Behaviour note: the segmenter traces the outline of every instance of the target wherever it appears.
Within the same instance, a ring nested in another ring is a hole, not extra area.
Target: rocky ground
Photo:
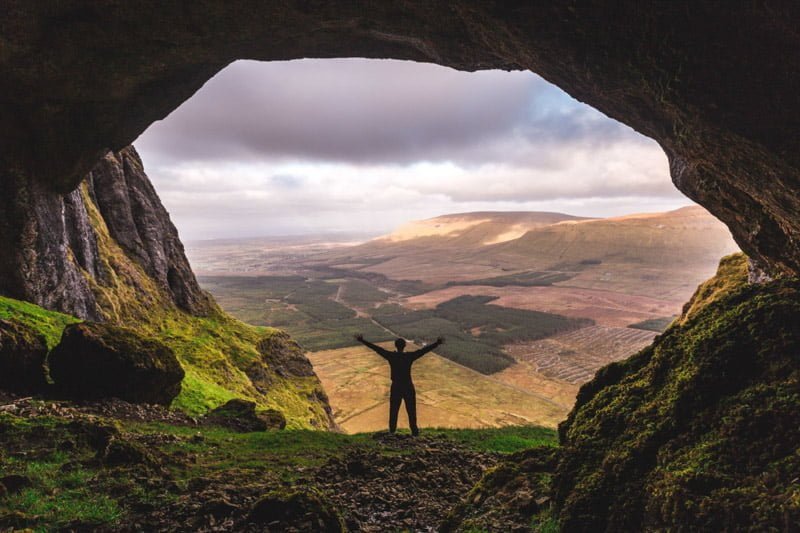
[[[552,444],[553,432],[539,428],[496,430],[431,431],[419,438],[381,433],[348,436],[329,432],[276,430],[242,433],[157,406],[135,405],[116,400],[84,403],[49,402],[0,394],[0,530],[19,528],[72,531],[86,530],[113,531],[439,531],[447,518],[463,503],[484,474],[504,461],[505,453],[537,444]],[[530,530],[530,515],[508,519],[494,514],[485,530]]]

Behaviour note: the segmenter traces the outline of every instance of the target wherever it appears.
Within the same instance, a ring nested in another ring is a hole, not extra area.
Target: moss
[[[679,322],[684,323],[701,309],[707,305],[747,285],[748,281],[748,259],[746,255],[741,253],[736,253],[722,258],[719,265],[717,274],[713,277],[700,285],[684,307]]]
[[[34,304],[0,296],[0,319],[12,320],[30,326],[45,338],[48,348],[52,349],[59,341],[64,328],[70,324],[82,321],[72,316],[44,309]]]
[[[544,523],[544,513],[550,513],[551,479],[559,451],[556,447],[546,445],[525,450],[509,456],[497,466],[487,471],[481,479],[459,505],[455,507],[439,528],[444,532],[483,530],[493,531],[508,530],[518,530],[517,525],[535,522],[539,516]]]
[[[90,466],[92,459],[108,441],[110,432],[117,431],[109,426],[66,421],[47,417],[25,419],[0,413],[0,442],[5,455],[0,462],[0,475],[15,474],[25,476],[31,484],[18,493],[7,496],[3,503],[5,509],[13,511],[4,524],[0,517],[0,527],[32,527],[38,530],[69,529],[90,529],[100,526],[112,526],[123,516],[118,502],[98,488],[96,481],[96,467]]]
[[[746,523],[757,529],[781,529],[785,523],[800,523],[797,479],[800,475],[797,445],[800,435],[800,280],[783,279],[762,285],[747,285],[742,278],[743,256],[724,258],[717,277],[701,286],[682,318],[653,344],[629,360],[608,366],[580,391],[576,406],[560,429],[563,452],[554,480],[554,493],[562,529],[571,531],[634,530],[652,529],[733,530]]]

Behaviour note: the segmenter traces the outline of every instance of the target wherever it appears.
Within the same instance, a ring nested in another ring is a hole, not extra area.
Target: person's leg
[[[389,432],[393,434],[396,430],[399,410],[402,399],[402,392],[395,387],[393,385],[390,392],[389,411]]]
[[[419,434],[419,429],[417,425],[416,404],[416,398],[415,389],[412,384],[405,392],[404,399],[409,422],[409,426],[413,435],[416,436]]]

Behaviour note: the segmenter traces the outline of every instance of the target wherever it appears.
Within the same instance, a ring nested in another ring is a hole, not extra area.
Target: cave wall
[[[35,180],[63,192],[70,192],[106,152],[127,146],[153,121],[164,117],[225,65],[238,58],[265,60],[344,56],[385,57],[429,61],[466,70],[493,68],[533,70],[579,99],[657,140],[668,154],[674,185],[726,223],[742,249],[770,272],[800,272],[800,136],[800,32],[795,31],[800,9],[796,2],[766,1],[751,3],[621,1],[617,2],[391,1],[386,2],[290,0],[278,2],[196,0],[168,2],[71,1],[54,3],[5,0],[0,28],[0,89],[4,97],[0,112],[0,178],[5,188],[17,180]]]
[[[61,194],[39,181],[17,175],[5,182],[6,194],[0,195],[0,244],[5,252],[0,260],[0,293],[83,318],[94,320],[125,320],[126,314],[119,304],[119,297],[108,298],[123,287],[132,292],[132,298],[144,301],[154,297],[146,284],[137,282],[145,277],[153,281],[168,301],[185,311],[197,315],[205,315],[212,307],[210,300],[201,290],[190,267],[176,230],[144,171],[141,160],[133,147],[127,147],[118,152],[108,152],[85,178],[85,190],[78,189]],[[98,245],[98,233],[102,228],[127,257],[123,259],[104,256]],[[129,260],[143,273],[139,276],[128,267]],[[89,209],[100,211],[93,221]]]

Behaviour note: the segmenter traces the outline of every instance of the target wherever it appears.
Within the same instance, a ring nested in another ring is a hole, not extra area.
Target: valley
[[[449,341],[415,366],[421,424],[430,427],[481,427],[533,422],[553,428],[572,406],[577,391],[599,368],[643,349],[677,316],[697,285],[713,273],[720,257],[737,250],[726,228],[700,207],[687,207],[675,211],[590,220],[556,213],[466,213],[410,223],[390,234],[354,244],[352,236],[261,239],[190,244],[186,249],[202,284],[227,312],[252,325],[284,328],[304,347],[330,398],[336,421],[346,432],[373,431],[385,427],[388,376],[384,361],[355,343],[353,337],[357,332],[374,342],[387,342],[400,335],[420,345],[443,335]]]

